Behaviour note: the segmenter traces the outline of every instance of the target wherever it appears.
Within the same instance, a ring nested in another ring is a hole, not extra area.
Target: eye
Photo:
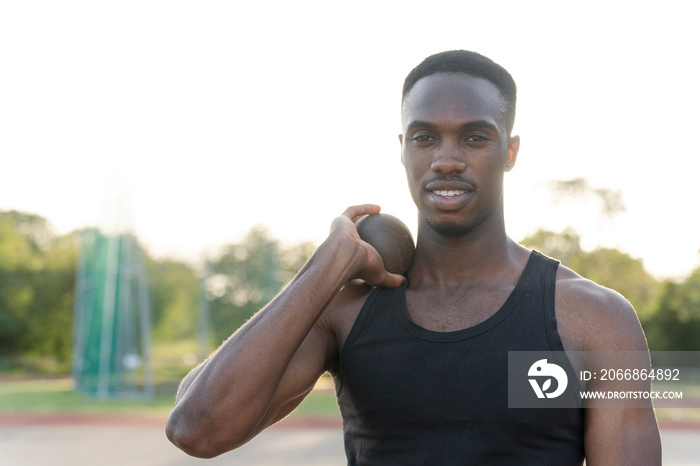
[[[419,143],[425,143],[434,142],[435,138],[429,135],[425,134],[416,134],[412,139],[412,141]]]
[[[467,137],[463,140],[467,143],[478,143],[487,142],[488,138],[482,135],[471,135]]]

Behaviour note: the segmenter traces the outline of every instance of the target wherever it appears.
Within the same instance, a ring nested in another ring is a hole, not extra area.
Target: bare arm
[[[587,465],[594,466],[614,464],[623,465],[662,465],[660,436],[651,400],[644,400],[645,407],[640,407],[636,400],[614,400],[614,407],[607,406],[595,407],[595,402],[584,413],[585,429],[584,439]],[[629,303],[619,295],[612,297],[606,315],[599,323],[608,329],[597,333],[597,349],[602,349],[608,352],[627,352],[635,356],[612,356],[619,363],[608,366],[622,369],[649,368],[648,347],[640,324],[634,311]],[[605,389],[623,392],[628,391],[651,391],[650,380],[629,381],[607,382]],[[597,390],[597,381],[593,381],[591,390]],[[604,363],[596,362],[595,367],[605,367]],[[643,354],[643,358],[636,356]]]
[[[207,361],[193,370],[183,381],[178,391],[176,405],[169,417],[166,432],[171,441],[189,454],[201,457],[212,457],[242,445],[262,430],[291,412],[302,400],[328,365],[336,344],[331,333],[315,324],[347,281],[358,276],[370,284],[394,287],[403,283],[403,277],[387,273],[377,252],[359,239],[353,221],[365,214],[379,212],[378,206],[365,205],[349,208],[333,222],[330,235],[287,287],[262,310],[228,339]]]
[[[576,348],[566,348],[591,352],[592,367],[622,368],[610,363],[610,358],[621,366],[632,357],[636,364],[649,364],[648,349],[644,334],[634,309],[621,295],[576,276],[556,283],[563,293],[557,293],[557,312],[561,309],[569,314],[568,327],[576,329],[576,336],[569,339]],[[584,437],[587,466],[610,465],[661,465],[661,445],[659,432],[651,401],[647,400],[645,407],[639,407],[639,400],[629,402],[636,407],[625,407],[626,401],[617,399],[613,402],[605,401],[591,401],[584,413],[585,430]],[[649,391],[650,380],[622,381],[617,384],[595,380],[590,382],[587,390]],[[629,367],[643,368],[638,365]]]

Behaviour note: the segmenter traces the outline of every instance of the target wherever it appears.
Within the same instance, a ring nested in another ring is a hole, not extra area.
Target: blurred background
[[[506,221],[511,238],[555,257],[584,276],[621,292],[634,304],[653,351],[700,351],[700,225],[695,188],[700,159],[694,137],[700,122],[697,7],[693,2],[561,2],[351,2],[193,2],[179,1],[30,1],[0,3],[0,304],[0,420],[0,455],[11,450],[21,465],[23,447],[4,442],[11,426],[54,425],[57,419],[35,416],[84,414],[76,423],[95,422],[92,415],[136,414],[161,424],[172,404],[178,381],[283,287],[326,236],[331,221],[350,204],[373,202],[400,218],[415,232],[416,216],[399,159],[400,93],[404,76],[428,54],[460,47],[486,54],[511,72],[519,88],[515,133],[522,137],[517,167],[506,176]],[[327,376],[294,418],[332,429],[342,465],[337,406]],[[663,408],[658,411],[664,431],[698,441],[699,410]],[[677,453],[691,440],[674,436]],[[304,443],[294,440],[290,452]]]

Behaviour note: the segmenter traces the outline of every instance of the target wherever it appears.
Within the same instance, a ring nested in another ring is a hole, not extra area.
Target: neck
[[[525,249],[511,240],[506,234],[503,215],[496,215],[465,235],[457,238],[445,238],[436,233],[423,220],[419,221],[416,254],[408,277],[411,287],[460,285],[466,283],[483,283],[502,278],[502,271],[511,268],[513,264],[521,262],[527,253]]]

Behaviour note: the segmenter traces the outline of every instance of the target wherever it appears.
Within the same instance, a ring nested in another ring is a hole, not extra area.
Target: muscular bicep
[[[557,319],[565,349],[579,352],[583,368],[597,373],[597,377],[585,384],[585,389],[591,392],[642,392],[650,390],[650,380],[636,380],[604,378],[601,369],[620,371],[649,368],[648,349],[643,331],[636,314],[629,302],[619,294],[564,270],[558,278],[557,287]],[[587,466],[615,464],[661,464],[661,448],[659,432],[651,401],[628,398],[589,400],[584,411],[584,440]]]
[[[651,408],[592,408],[585,411],[585,433],[584,441],[587,466],[612,465],[661,465],[661,441],[654,413]]]
[[[633,377],[633,373],[648,372],[650,367],[648,352],[645,345],[638,343],[634,331],[630,331],[631,340],[621,343],[623,350],[586,352],[586,364],[596,376],[587,383],[586,389],[589,394],[605,394],[605,398],[590,398],[586,400],[584,416],[584,441],[588,466],[615,464],[634,464],[661,465],[661,442],[655,415],[650,397],[646,398],[643,394],[651,392],[651,380],[643,377]]]

